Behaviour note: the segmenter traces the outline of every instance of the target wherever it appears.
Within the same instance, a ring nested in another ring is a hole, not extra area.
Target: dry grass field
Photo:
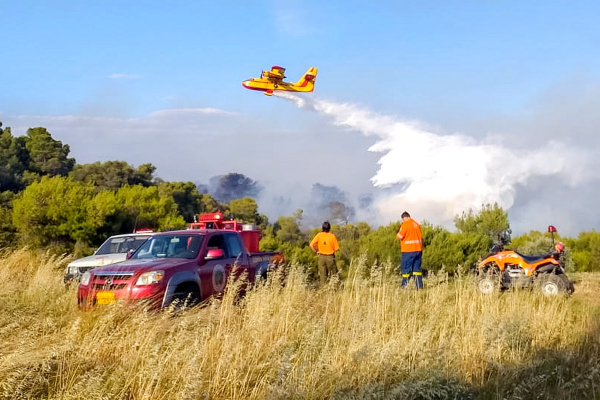
[[[348,280],[317,290],[306,283],[300,269],[292,267],[285,288],[275,284],[259,286],[240,301],[231,293],[188,311],[151,313],[118,305],[82,312],[77,309],[75,288],[66,289],[62,281],[65,260],[34,251],[22,250],[0,255],[0,399],[471,399],[565,399],[600,398],[600,274],[574,274],[576,291],[572,297],[545,298],[531,291],[512,291],[484,296],[475,291],[472,277],[432,276],[425,281],[425,291],[401,290],[390,266],[367,266],[362,259],[353,260]]]

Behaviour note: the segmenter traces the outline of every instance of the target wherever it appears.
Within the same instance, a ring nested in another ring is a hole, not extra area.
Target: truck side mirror
[[[222,249],[209,249],[207,252],[206,256],[204,257],[206,261],[207,260],[222,258],[224,257],[224,250]]]

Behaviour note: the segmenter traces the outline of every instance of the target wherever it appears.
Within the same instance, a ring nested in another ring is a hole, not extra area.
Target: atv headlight
[[[157,283],[161,281],[163,279],[164,275],[164,271],[160,270],[158,271],[152,271],[141,274],[136,283],[137,286],[143,286]]]
[[[68,266],[67,269],[67,274],[70,275],[79,275],[79,268],[75,266]]]
[[[90,272],[85,272],[82,276],[80,280],[80,285],[82,285],[87,286],[89,283],[91,275]]]

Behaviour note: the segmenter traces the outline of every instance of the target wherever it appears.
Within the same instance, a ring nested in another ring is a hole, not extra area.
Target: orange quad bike
[[[510,239],[508,233],[501,236],[500,243],[493,246],[491,252],[478,263],[477,274],[477,287],[480,292],[488,294],[498,290],[503,290],[511,288],[533,288],[548,296],[563,294],[569,295],[574,292],[573,282],[568,278],[565,272],[563,257],[564,253],[564,244],[560,242],[554,242],[554,234],[557,229],[553,226],[549,226],[548,231],[552,234],[553,249],[548,253],[530,256],[521,254],[513,250],[504,249],[504,245],[508,243]]]

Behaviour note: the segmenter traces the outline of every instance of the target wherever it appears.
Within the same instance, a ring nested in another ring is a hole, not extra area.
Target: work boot
[[[423,283],[422,276],[418,275],[414,277],[415,281],[415,285],[416,289],[423,289]]]
[[[409,278],[402,277],[404,278],[402,278],[401,287],[402,289],[406,289],[407,287]]]

